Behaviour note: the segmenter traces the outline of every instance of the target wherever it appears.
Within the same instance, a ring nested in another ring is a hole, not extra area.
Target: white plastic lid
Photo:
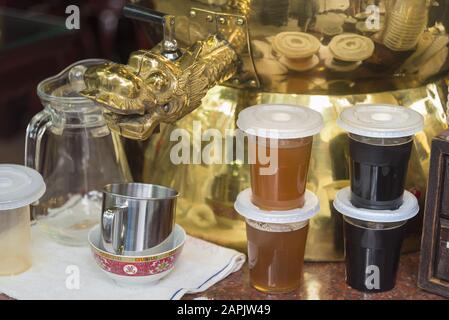
[[[375,222],[398,222],[407,220],[417,215],[419,211],[419,207],[417,199],[412,193],[405,191],[403,197],[403,204],[396,210],[375,210],[358,208],[353,205],[350,200],[351,192],[350,187],[346,187],[337,192],[336,197],[333,203],[335,209],[345,216],[364,221]]]
[[[307,189],[305,195],[305,205],[301,208],[283,211],[268,211],[260,209],[252,203],[251,199],[252,193],[251,188],[247,188],[238,195],[234,205],[235,210],[241,215],[246,218],[256,221],[268,223],[284,224],[295,223],[305,221],[313,217],[319,212],[320,208],[318,199],[316,195]]]
[[[376,105],[366,104],[347,108],[342,111],[336,123],[343,129],[351,133],[367,137],[380,138],[395,138],[411,136],[423,129],[424,123],[423,116],[417,112],[409,108],[398,106],[383,104]]]
[[[20,208],[28,205],[36,201],[45,193],[46,187],[42,176],[36,171],[30,168],[24,166],[8,164],[0,164],[0,210],[8,210]]]
[[[312,136],[320,132],[323,127],[323,119],[320,113],[309,108],[295,105],[275,104],[262,104],[246,108],[238,114],[237,125],[242,131],[248,134],[255,135],[260,137],[278,139],[292,139]]]

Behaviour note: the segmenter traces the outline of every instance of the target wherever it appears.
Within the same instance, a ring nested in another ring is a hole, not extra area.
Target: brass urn
[[[131,55],[127,66],[110,62],[87,70],[85,74],[86,89],[84,95],[104,105],[104,115],[111,129],[128,138],[142,140],[145,147],[128,152],[129,161],[144,158],[143,165],[134,169],[143,181],[170,186],[180,191],[177,220],[191,235],[241,250],[246,250],[244,222],[232,208],[237,193],[249,186],[248,166],[234,157],[218,163],[173,163],[169,155],[180,139],[173,139],[173,129],[182,129],[190,138],[211,128],[219,130],[224,140],[234,138],[228,134],[234,128],[238,112],[248,106],[263,103],[281,103],[307,106],[322,113],[326,126],[314,141],[307,188],[318,194],[322,211],[311,221],[305,259],[316,261],[342,260],[343,250],[341,216],[333,210],[332,203],[336,190],[348,185],[347,136],[334,124],[339,112],[346,107],[361,103],[389,103],[415,109],[425,117],[425,131],[416,135],[406,187],[417,196],[423,209],[428,170],[431,138],[447,127],[446,117],[448,54],[449,0],[415,0],[141,0],[126,4],[124,14],[139,20],[153,39],[159,37],[163,39],[154,49],[137,51]],[[409,251],[419,249],[422,213],[410,225],[404,249]],[[209,142],[192,138],[189,145],[193,153]]]

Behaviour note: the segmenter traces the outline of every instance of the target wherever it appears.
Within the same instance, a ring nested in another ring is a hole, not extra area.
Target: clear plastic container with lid
[[[293,291],[299,287],[301,283],[305,249],[308,231],[308,222],[319,210],[319,203],[317,197],[310,191],[305,191],[305,203],[303,208],[276,212],[259,210],[251,201],[251,189],[246,189],[239,194],[234,206],[237,212],[246,219],[246,226],[248,246],[248,260],[250,272],[250,285],[260,291],[270,293],[277,293]]]
[[[30,217],[30,204],[38,200],[45,193],[45,184],[40,174],[34,170],[23,166],[4,164],[0,164],[0,276],[5,276],[18,274],[27,270],[31,265]]]
[[[264,210],[289,210],[302,207],[305,201],[304,196],[306,188],[307,177],[312,147],[313,135],[319,133],[323,126],[323,120],[321,114],[309,108],[292,105],[274,105],[257,105],[245,109],[238,115],[237,126],[249,136],[248,143],[251,162],[250,169],[251,173],[252,203]]]
[[[345,252],[346,268],[346,283],[353,288],[363,292],[384,292],[394,288],[399,264],[401,249],[407,221],[415,216],[419,210],[417,199],[409,192],[405,191],[403,204],[397,210],[376,210],[355,208],[350,201],[351,188],[347,187],[339,191],[334,202],[335,208],[343,215],[344,221]]]
[[[423,129],[423,117],[417,112],[411,109],[398,106],[386,105],[360,105],[353,107],[347,108],[341,113],[337,122],[340,127],[348,131],[349,139],[349,146],[351,189],[351,201],[354,206],[361,208],[383,210],[394,210],[401,206],[408,166],[413,143],[413,135]]]

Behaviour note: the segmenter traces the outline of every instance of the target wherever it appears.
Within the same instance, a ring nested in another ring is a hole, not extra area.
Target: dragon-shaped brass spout
[[[150,51],[144,50],[137,51],[131,54],[127,66],[110,62],[87,69],[84,75],[86,88],[81,94],[99,103],[104,106],[104,116],[110,128],[126,138],[143,140],[148,138],[160,122],[168,123],[173,122],[194,110],[201,104],[201,100],[210,88],[223,81],[227,80],[235,74],[237,66],[237,55],[227,42],[215,36],[211,36],[205,40],[198,42],[183,52],[181,57],[174,62],[161,55],[160,45]]]

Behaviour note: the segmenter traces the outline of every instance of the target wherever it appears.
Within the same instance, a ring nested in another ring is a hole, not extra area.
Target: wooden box
[[[421,247],[421,258],[419,272],[418,283],[419,287],[430,292],[449,297],[449,130],[435,137],[432,141],[429,177],[426,200],[424,215],[423,232]]]

